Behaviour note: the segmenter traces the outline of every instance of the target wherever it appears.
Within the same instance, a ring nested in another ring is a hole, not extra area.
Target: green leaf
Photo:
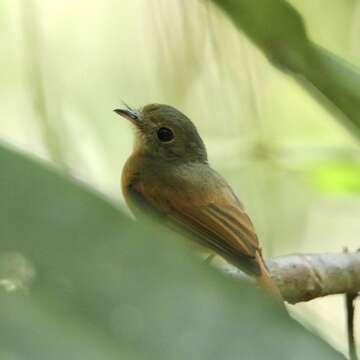
[[[360,164],[352,162],[329,162],[324,164],[320,164],[310,171],[310,175],[311,183],[320,190],[326,192],[337,192],[360,193]]]
[[[180,241],[170,233],[136,224],[98,195],[83,186],[28,158],[0,147],[0,253],[0,359],[18,359],[35,360],[47,359],[201,359],[261,359],[266,354],[266,359],[338,359],[343,358],[317,337],[308,332],[288,316],[279,306],[268,299],[258,290],[235,280],[202,263],[184,241]]]
[[[330,110],[337,115],[339,120],[345,123],[359,138],[360,134],[360,70],[329,51],[318,46],[308,38],[303,20],[300,15],[286,0],[211,0],[216,4],[225,11],[225,12],[238,28],[244,31],[249,38],[253,41],[272,63],[284,71],[292,73],[301,85],[305,85],[306,90]]]

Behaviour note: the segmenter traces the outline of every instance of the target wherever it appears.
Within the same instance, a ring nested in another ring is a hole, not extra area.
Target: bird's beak
[[[131,109],[115,109],[114,112],[116,112],[116,113],[130,121],[137,126],[141,124],[141,118],[139,112]]]

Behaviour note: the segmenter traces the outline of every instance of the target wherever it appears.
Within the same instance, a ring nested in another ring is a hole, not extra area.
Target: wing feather
[[[216,204],[212,203],[207,206],[207,211],[211,213],[220,221],[222,229],[227,233],[229,233],[229,240],[234,240],[234,247],[240,247],[244,253],[248,254],[249,256],[253,256],[258,249],[258,240],[250,219],[245,212],[241,208],[237,207],[223,205],[220,207]]]
[[[258,241],[254,228],[249,218],[235,197],[233,201],[219,202],[216,198],[209,201],[205,198],[201,200],[201,194],[198,194],[197,203],[196,207],[188,201],[185,196],[179,196],[176,194],[169,193],[169,189],[160,191],[156,189],[144,192],[144,186],[136,186],[128,189],[129,197],[136,203],[137,207],[151,209],[161,215],[163,221],[167,222],[169,226],[178,230],[187,236],[192,235],[191,238],[206,247],[214,251],[235,265],[247,272],[256,275],[260,273],[259,265],[256,259],[256,255],[259,250]]]

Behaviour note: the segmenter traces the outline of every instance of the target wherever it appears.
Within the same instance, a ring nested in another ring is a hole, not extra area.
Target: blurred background
[[[132,130],[128,124],[111,111],[124,101],[134,108],[153,102],[170,104],[180,109],[195,122],[207,145],[211,165],[226,177],[244,203],[257,228],[266,257],[298,253],[323,252],[341,252],[345,246],[352,250],[359,248],[360,221],[360,153],[357,140],[334,116],[291,77],[274,68],[246,36],[239,32],[224,14],[207,1],[149,0],[96,1],[2,0],[0,4],[0,140],[45,160],[67,174],[93,187],[127,211],[120,193],[119,181],[121,170],[132,148]],[[293,0],[289,1],[302,15],[312,40],[355,65],[360,65],[360,0]],[[319,333],[339,350],[346,351],[344,297],[334,296],[291,307],[295,316],[304,324]]]

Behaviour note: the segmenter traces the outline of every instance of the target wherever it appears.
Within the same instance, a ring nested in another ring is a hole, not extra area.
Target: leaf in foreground
[[[149,229],[136,224],[98,195],[28,158],[0,147],[0,258],[3,262],[0,268],[0,359],[18,359],[87,359],[262,359],[336,359],[343,358],[322,341],[301,327],[274,303],[265,299],[258,290],[242,285],[200,262],[185,244],[158,229]]]

